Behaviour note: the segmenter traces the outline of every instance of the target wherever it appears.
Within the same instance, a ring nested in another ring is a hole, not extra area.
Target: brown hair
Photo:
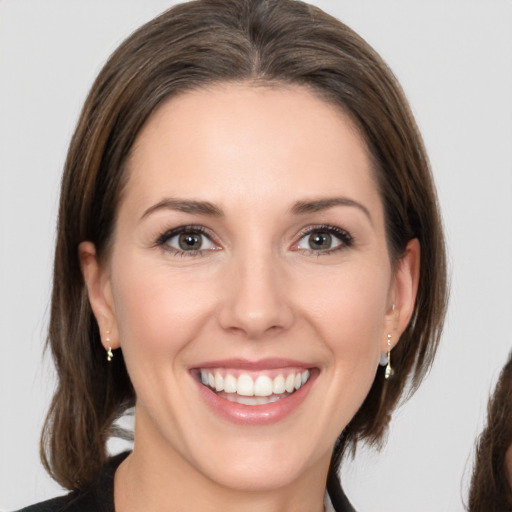
[[[505,456],[507,451],[512,445],[512,353],[501,373],[493,395],[489,400],[487,424],[480,436],[477,444],[474,470],[470,487],[469,502],[469,512],[507,511],[512,510],[512,486],[509,478],[512,478],[512,474],[508,475]]]
[[[49,340],[59,380],[42,436],[42,461],[54,479],[69,489],[79,487],[92,479],[106,459],[105,441],[112,433],[112,423],[136,400],[121,354],[107,366],[97,326],[90,307],[80,269],[77,247],[84,239],[94,243],[99,257],[106,257],[125,180],[125,162],[139,131],[153,111],[166,99],[181,92],[219,82],[238,81],[302,85],[344,109],[355,120],[373,158],[375,171],[384,205],[389,250],[392,261],[396,264],[410,239],[418,238],[422,250],[419,289],[412,319],[393,352],[394,378],[386,381],[381,367],[366,399],[351,423],[345,428],[334,448],[331,471],[336,471],[345,450],[362,439],[374,443],[381,439],[392,411],[406,390],[413,392],[432,363],[442,326],[447,299],[445,249],[435,190],[422,140],[400,86],[381,58],[354,31],[316,7],[294,0],[199,0],[175,6],[136,31],[112,55],[93,84],[71,142],[63,176],[55,260]]]

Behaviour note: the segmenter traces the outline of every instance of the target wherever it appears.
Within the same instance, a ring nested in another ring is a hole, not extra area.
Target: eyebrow
[[[373,220],[369,211],[364,205],[354,200],[344,197],[335,197],[333,198],[328,198],[306,201],[298,201],[292,206],[291,211],[293,214],[298,215],[318,212],[337,206],[342,206],[355,207],[364,213],[367,217],[373,226]]]
[[[224,215],[221,209],[208,201],[186,200],[166,198],[145,210],[140,219],[140,221],[159,210],[171,210],[189,213],[205,215],[215,217],[221,217]]]
[[[220,208],[208,201],[188,200],[166,198],[145,210],[141,217],[140,221],[159,210],[172,210],[188,213],[199,214],[214,217],[223,217],[224,214]],[[369,211],[365,206],[358,202],[348,198],[341,197],[304,201],[297,201],[290,210],[293,215],[300,215],[322,211],[337,206],[345,206],[359,208],[367,217],[373,226],[373,220]]]

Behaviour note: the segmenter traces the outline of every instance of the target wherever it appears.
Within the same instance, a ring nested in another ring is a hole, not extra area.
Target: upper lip
[[[311,364],[295,360],[283,358],[266,358],[255,361],[237,358],[232,358],[213,361],[209,361],[193,366],[197,369],[220,368],[225,368],[238,369],[250,371],[256,371],[277,369],[286,368],[301,368],[306,369],[314,367]]]

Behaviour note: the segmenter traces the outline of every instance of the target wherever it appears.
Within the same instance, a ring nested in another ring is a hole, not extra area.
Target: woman
[[[70,147],[62,184],[49,339],[60,381],[41,440],[43,462],[54,479],[73,492],[69,496],[36,506],[38,510],[146,509],[199,510],[353,510],[338,484],[337,471],[343,456],[360,441],[379,443],[400,396],[416,388],[433,361],[447,302],[444,244],[434,187],[421,139],[402,92],[380,57],[349,28],[308,4],[287,1],[221,0],[192,2],[173,8],[135,32],[113,55],[92,87]],[[107,461],[105,445],[116,419],[135,404],[134,451]]]
[[[497,511],[503,512],[512,510],[512,355],[501,373],[493,395],[489,402],[487,424],[479,439],[477,446],[475,464],[471,483],[469,499],[469,508],[470,512]]]

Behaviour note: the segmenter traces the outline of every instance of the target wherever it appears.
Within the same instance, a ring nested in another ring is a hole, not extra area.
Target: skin
[[[80,255],[90,300],[104,340],[109,329],[112,348],[121,348],[137,395],[135,449],[117,471],[115,481],[115,508],[122,512],[134,510],[322,511],[326,477],[334,441],[361,405],[373,382],[380,354],[386,352],[388,332],[394,345],[410,319],[418,283],[419,245],[411,240],[402,260],[392,269],[386,243],[382,202],[373,177],[366,146],[348,116],[303,88],[232,84],[186,93],[165,103],[152,116],[137,138],[129,162],[129,178],[119,209],[111,253],[105,265],[98,264],[93,243],[81,243]],[[191,370],[203,362],[236,357],[254,361],[270,357],[293,358],[317,368],[319,373],[303,403],[284,419],[271,425],[241,426],[212,413],[199,396]],[[175,238],[162,246],[155,242],[169,229],[191,224],[206,227],[205,249],[192,255],[174,253]],[[353,245],[333,237],[337,251],[312,250],[303,230],[326,225],[343,229],[353,237]],[[218,216],[154,206],[169,198],[210,202],[223,212]],[[312,201],[335,197],[357,202],[297,214],[292,208],[299,201]]]

